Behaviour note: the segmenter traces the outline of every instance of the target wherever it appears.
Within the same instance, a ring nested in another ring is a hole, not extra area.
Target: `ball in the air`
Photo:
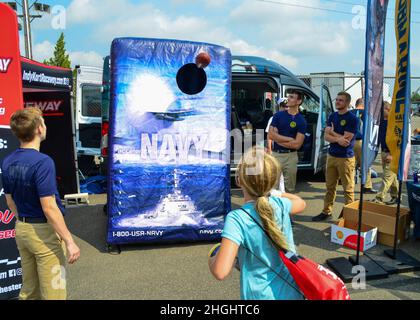
[[[211,59],[208,53],[204,52],[202,52],[196,56],[196,61],[195,61],[198,68],[205,68],[210,64],[211,60]]]

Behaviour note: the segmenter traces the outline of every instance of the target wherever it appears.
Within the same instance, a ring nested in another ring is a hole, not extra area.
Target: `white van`
[[[247,56],[232,56],[232,93],[231,128],[241,130],[247,122],[253,126],[253,140],[255,140],[255,129],[265,129],[270,118],[277,111],[274,102],[278,97],[285,97],[289,90],[297,89],[302,92],[305,98],[301,110],[308,124],[306,136],[304,144],[298,153],[299,158],[298,169],[317,173],[325,170],[327,155],[329,144],[324,138],[324,132],[328,116],[334,111],[328,87],[321,85],[317,94],[301,80],[284,67],[273,61],[261,57]],[[110,95],[110,62],[108,56],[104,63],[104,76],[103,80],[104,86],[103,98],[102,127],[102,166],[104,174],[106,174],[107,163],[108,119]],[[234,145],[232,137],[231,163],[230,170],[233,177],[237,168],[237,161],[242,154],[244,147],[241,148],[240,154],[235,153]],[[266,105],[268,97],[271,104]]]
[[[94,175],[98,169],[98,162],[101,152],[100,148],[101,134],[101,117],[102,99],[101,95],[102,85],[102,77],[103,69],[99,67],[85,66],[76,66],[75,103],[75,120],[76,148],[78,159],[79,169],[83,175]]]

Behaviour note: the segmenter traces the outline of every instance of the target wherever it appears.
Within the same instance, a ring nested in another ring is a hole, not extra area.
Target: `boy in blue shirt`
[[[355,141],[355,135],[357,131],[358,121],[357,117],[349,111],[351,96],[346,92],[341,92],[337,94],[336,103],[336,112],[329,116],[327,123],[327,127],[325,131],[325,140],[330,142],[329,151],[326,168],[326,194],[324,200],[324,207],[323,211],[312,219],[314,221],[322,221],[331,218],[332,210],[336,195],[336,188],[339,180],[341,180],[344,192],[345,200],[345,205],[354,202],[354,185],[355,163],[354,147]]]
[[[79,259],[80,251],[68,229],[63,218],[64,210],[57,191],[54,161],[48,156],[39,152],[41,142],[45,140],[47,131],[41,111],[36,108],[28,108],[15,112],[12,116],[10,122],[11,130],[20,142],[20,148],[13,152],[2,161],[2,180],[8,206],[17,217],[16,226],[16,242],[21,258],[23,284],[20,292],[19,299],[24,300],[61,300],[66,299],[65,264],[65,254],[63,244],[67,248],[68,262],[72,264]]]
[[[300,91],[292,90],[287,97],[287,110],[278,112],[274,116],[270,126],[268,138],[274,141],[273,151],[273,155],[279,162],[281,166],[281,171],[284,177],[286,192],[291,193],[295,192],[298,159],[297,149],[298,150],[302,147],[305,137],[307,124],[304,116],[299,113],[299,108],[305,99],[303,95]]]

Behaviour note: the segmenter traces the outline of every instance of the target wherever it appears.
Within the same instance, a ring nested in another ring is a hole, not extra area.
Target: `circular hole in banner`
[[[180,90],[184,93],[190,95],[194,95],[199,93],[204,90],[207,83],[207,77],[206,73],[203,68],[199,68],[195,63],[189,63],[180,68],[176,76],[177,84]]]

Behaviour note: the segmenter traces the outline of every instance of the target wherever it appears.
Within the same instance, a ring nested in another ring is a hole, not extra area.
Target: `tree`
[[[44,60],[44,64],[66,68],[70,68],[71,66],[71,62],[69,56],[66,51],[65,46],[64,33],[61,33],[61,34],[55,46],[54,52],[54,56],[48,60]]]
[[[412,98],[412,102],[420,102],[420,94],[417,90],[417,92],[413,93]]]

